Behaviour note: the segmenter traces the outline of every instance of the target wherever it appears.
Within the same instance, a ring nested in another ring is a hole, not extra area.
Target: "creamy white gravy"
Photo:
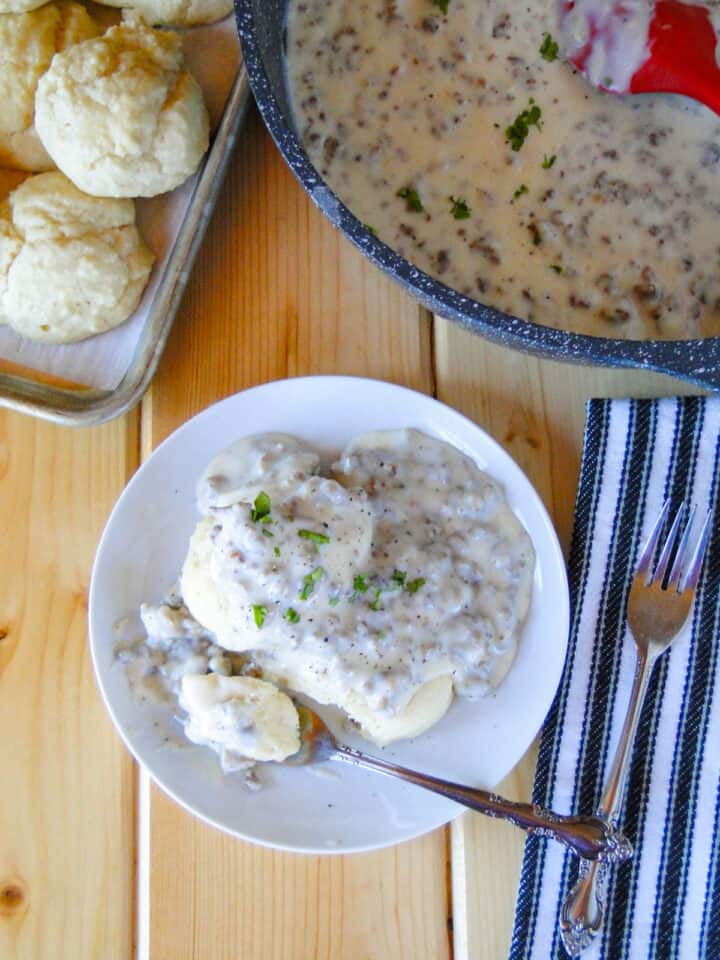
[[[140,616],[143,630],[139,630],[133,618],[118,624],[114,658],[125,670],[130,688],[138,701],[171,706],[179,728],[190,741],[208,746],[218,753],[223,773],[242,773],[242,782],[251,790],[259,786],[253,770],[254,762],[237,749],[229,749],[226,744],[200,737],[193,719],[182,699],[183,677],[188,676],[217,676],[223,678],[257,674],[257,669],[251,661],[232,654],[220,648],[206,629],[192,617],[176,592],[172,592],[165,602],[141,605]],[[242,740],[245,715],[231,704],[226,708],[228,716],[235,710],[234,748]],[[186,742],[180,737],[171,740],[176,747]]]
[[[134,621],[130,620],[120,625],[115,650],[116,659],[125,666],[131,688],[138,699],[155,703],[162,702],[174,704],[178,701],[183,676],[187,674],[203,674],[215,672],[228,677],[234,672],[232,659],[215,642],[209,632],[194,619],[177,595],[172,595],[166,602],[142,605],[140,615],[143,631],[138,630]]]
[[[335,192],[379,237],[416,265],[466,295],[528,320],[601,336],[644,338],[682,338],[720,334],[720,193],[720,119],[703,106],[683,98],[657,95],[622,98],[595,90],[560,57],[550,62],[539,53],[547,33],[559,41],[558,7],[553,0],[449,0],[447,16],[430,0],[289,0],[287,64],[297,126],[312,161]],[[642,53],[648,4],[631,0],[630,67]],[[542,111],[537,124],[530,123],[522,147],[513,151],[505,133],[521,113],[535,107]],[[591,12],[595,0],[580,1],[579,14]],[[715,0],[707,3],[714,17],[720,6]],[[411,209],[416,194],[422,210]]]
[[[414,429],[361,434],[324,473],[317,452],[290,437],[276,433],[247,438],[215,457],[198,484],[198,503],[202,518],[193,536],[181,576],[181,592],[160,605],[144,605],[141,614],[147,636],[120,644],[118,652],[138,696],[169,701],[183,713],[183,677],[188,674],[218,674],[215,686],[233,686],[220,677],[262,676],[323,703],[337,704],[380,743],[421,732],[443,715],[454,692],[470,699],[482,696],[501,682],[511,665],[530,602],[535,556],[530,538],[511,509],[500,485],[453,446]],[[241,769],[245,763],[226,724],[235,706],[223,712],[223,742],[215,744],[225,769]],[[188,713],[180,718],[190,739],[202,742]]]
[[[534,562],[531,541],[508,505],[501,487],[454,447],[417,431],[405,430],[363,435],[352,442],[334,467],[332,477],[303,475],[283,488],[274,483],[280,461],[262,436],[247,441],[242,456],[257,460],[253,446],[265,447],[268,463],[266,515],[258,517],[258,502],[239,501],[215,507],[201,484],[200,500],[206,502],[207,518],[197,529],[183,573],[182,586],[187,604],[226,648],[250,652],[262,668],[286,679],[289,687],[341,706],[352,693],[360,693],[372,710],[394,714],[403,709],[421,686],[439,676],[451,675],[457,693],[471,698],[482,695],[502,678],[512,658],[529,602]],[[215,463],[207,473],[219,477]]]

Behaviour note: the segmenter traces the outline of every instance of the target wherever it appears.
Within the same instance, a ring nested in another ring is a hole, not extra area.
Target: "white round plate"
[[[170,709],[137,703],[128,687],[123,666],[114,660],[115,627],[123,618],[136,617],[141,602],[160,602],[177,577],[196,521],[195,486],[208,460],[240,436],[275,430],[295,435],[329,454],[338,452],[352,436],[368,430],[412,427],[440,437],[472,457],[481,468],[503,483],[510,503],[531,536],[537,555],[531,607],[514,665],[498,691],[480,702],[455,701],[442,721],[415,741],[400,742],[382,750],[382,755],[410,767],[467,784],[492,788],[518,763],[539,730],[555,694],[564,664],[569,622],[568,589],[564,561],[553,526],[538,495],[517,465],[487,434],[457,412],[424,395],[389,383],[349,377],[310,377],[273,382],[232,396],[197,415],[163,442],[130,481],[111,514],[96,554],[90,592],[90,643],[100,688],[117,728],[132,753],[169,795],[202,819],[240,837],[271,846],[305,852],[345,852],[367,850],[409,839],[446,823],[464,809],[453,802],[399,781],[339,764],[306,767],[262,766],[263,789],[250,793],[236,776],[223,776],[214,752],[185,742]],[[370,752],[379,750],[358,738],[345,738]]]

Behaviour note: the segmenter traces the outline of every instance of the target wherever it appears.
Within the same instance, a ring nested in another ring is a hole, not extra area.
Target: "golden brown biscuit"
[[[233,9],[233,0],[98,0],[106,5],[131,9],[137,11],[147,23],[185,26],[214,22],[227,16]]]
[[[0,0],[0,14],[15,14],[33,10],[43,6],[46,0]]]
[[[0,165],[35,172],[51,169],[55,166],[38,138],[33,122],[35,94],[39,79],[48,68],[54,54],[78,42],[97,36],[101,31],[83,6],[69,0],[59,0],[32,11],[0,16],[0,104]]]
[[[0,207],[0,319],[22,335],[35,340],[56,343],[69,343],[103,332],[125,321],[135,309],[149,277],[153,258],[136,229],[134,201],[90,197],[82,193],[60,172],[49,172],[29,178]]]
[[[184,66],[180,36],[172,32],[153,30],[135,17],[108,30],[102,37],[78,44],[57,55],[38,85],[35,108],[36,129],[46,149],[57,165],[78,188],[93,196],[120,197],[153,196],[176,188],[196,170],[208,145],[209,120],[200,87]]]

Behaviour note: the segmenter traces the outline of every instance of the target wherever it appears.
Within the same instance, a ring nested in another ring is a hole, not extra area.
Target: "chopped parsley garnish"
[[[449,199],[452,205],[450,211],[455,220],[462,220],[470,218],[471,214],[471,211],[467,204],[464,200],[450,196]]]
[[[414,594],[418,592],[418,590],[424,586],[427,579],[420,577],[406,583],[405,588],[409,593]]]
[[[449,0],[432,0],[432,4],[436,7],[446,16],[448,12]]]
[[[528,224],[528,229],[532,235],[533,245],[538,246],[542,243],[542,235],[540,230],[536,223],[532,222]]]
[[[545,33],[539,52],[545,61],[552,62],[558,58],[559,50],[559,44],[554,39],[550,33]]]
[[[254,508],[251,512],[251,519],[255,522],[262,522],[266,523],[271,522],[269,516],[271,508],[271,503],[269,495],[262,490],[255,499],[254,504]]]
[[[259,630],[263,627],[268,610],[264,605],[253,605],[252,609],[253,613],[254,621]]]
[[[276,557],[280,557],[280,550],[278,546],[275,546],[274,549],[274,554]]]
[[[398,191],[397,196],[406,200],[406,209],[411,212],[422,212],[424,208],[417,190],[410,186],[406,186]]]
[[[383,608],[380,602],[380,598],[382,591],[380,588],[377,588],[375,592],[375,596],[373,600],[369,605],[371,610],[375,611],[379,611],[383,609]]]
[[[606,76],[603,81],[603,86],[607,88],[611,87],[613,82],[613,78],[609,76]]]
[[[560,274],[564,271],[561,265],[555,264],[551,264],[549,268],[555,272],[555,273]]]
[[[271,531],[267,529],[263,529],[262,532],[263,536],[270,538],[274,538],[274,534]]]
[[[513,201],[517,199],[521,196],[528,193],[528,187],[523,182],[514,192],[513,197]]]
[[[329,599],[329,604],[332,608],[333,607],[337,606],[341,601],[341,597],[333,597]]]
[[[542,163],[542,169],[549,169],[554,165],[556,158],[556,154],[549,157],[545,154]]]
[[[323,577],[324,571],[323,567],[316,567],[312,572],[304,577],[303,583],[303,587],[300,594],[300,599],[306,600],[313,594],[316,583]]]
[[[360,593],[364,593],[368,590],[367,578],[363,575],[356,575],[353,581],[353,587],[356,592]]]
[[[284,616],[285,620],[289,623],[293,624],[297,624],[301,618],[297,611],[290,607],[287,610]]]
[[[368,224],[364,224],[365,228],[372,234],[377,237],[377,232],[376,228]]]
[[[527,108],[520,113],[512,124],[506,128],[505,133],[506,140],[509,142],[513,151],[519,151],[522,147],[528,135],[531,126],[535,126],[538,130],[542,129],[541,117],[542,113],[541,109],[531,97]]]
[[[319,545],[323,545],[329,543],[331,539],[327,535],[306,529],[300,529],[298,532],[298,536]]]
[[[406,577],[406,572],[395,569],[391,577],[391,582],[401,588],[405,585]]]

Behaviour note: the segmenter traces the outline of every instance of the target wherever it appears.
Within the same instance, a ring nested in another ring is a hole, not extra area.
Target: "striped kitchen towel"
[[[718,502],[720,480],[720,398],[693,397],[653,400],[589,401],[569,568],[572,612],[568,658],[562,683],[542,734],[534,788],[534,801],[562,812],[593,813],[602,792],[628,701],[634,667],[634,646],[625,623],[626,600],[640,548],[665,498],[697,504],[699,513]],[[632,861],[612,869],[604,931],[582,956],[588,960],[719,960],[720,944],[720,511],[716,509],[707,557],[690,625],[657,663],[640,722],[621,820],[622,828],[636,848]],[[530,837],[526,843],[509,960],[563,960],[566,956],[559,934],[558,919],[562,902],[577,876],[578,860],[558,845]]]

